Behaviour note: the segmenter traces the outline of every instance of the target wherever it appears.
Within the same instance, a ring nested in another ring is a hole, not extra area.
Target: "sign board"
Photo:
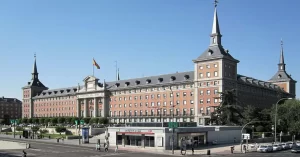
[[[220,131],[220,127],[215,127],[215,131]]]
[[[245,139],[250,139],[250,134],[242,134],[242,138]]]
[[[178,128],[178,122],[168,122],[168,127],[171,128]]]
[[[105,95],[102,93],[96,93],[92,94],[86,94],[76,96],[79,98],[91,98],[98,97],[102,97]]]

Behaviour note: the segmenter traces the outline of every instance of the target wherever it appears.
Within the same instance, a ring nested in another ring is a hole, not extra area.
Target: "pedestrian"
[[[105,152],[108,152],[108,146],[109,145],[105,144]]]
[[[192,145],[192,155],[194,155],[194,147]]]
[[[118,145],[116,145],[115,152],[116,153],[118,153]]]
[[[246,153],[247,148],[245,144],[243,147],[244,147],[244,153]]]

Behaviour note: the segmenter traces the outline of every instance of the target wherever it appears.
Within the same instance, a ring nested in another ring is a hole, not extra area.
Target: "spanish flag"
[[[98,69],[100,69],[100,67],[94,59],[93,57],[93,65]]]

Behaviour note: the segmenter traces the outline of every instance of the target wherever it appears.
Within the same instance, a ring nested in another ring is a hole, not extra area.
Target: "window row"
[[[115,116],[150,116],[159,115],[157,116],[164,115],[172,115],[173,113],[173,109],[168,109],[170,110],[164,109],[153,109],[151,110],[137,110],[131,111],[133,110],[125,111],[110,111],[109,115],[110,117]],[[194,109],[192,108],[188,109],[190,110],[186,109],[175,109],[174,115],[194,115]]]
[[[211,77],[211,73],[210,72],[206,72],[206,77],[209,78]],[[218,71],[214,71],[214,77],[218,77]],[[203,76],[203,73],[199,73],[199,78],[203,78],[204,74]]]
[[[218,91],[218,89],[215,89],[213,90],[215,95],[218,94],[219,94]],[[211,90],[206,90],[206,94],[209,95],[211,95]],[[204,95],[204,91],[202,89],[200,92],[200,95]]]
[[[166,101],[164,102],[155,102],[157,103],[153,102],[149,103],[148,102],[144,103],[146,107],[151,106],[151,107],[158,106],[167,106],[167,102]],[[110,107],[111,109],[114,105],[114,109],[115,108],[119,107],[120,108],[124,107],[125,108],[127,107],[127,104],[118,104],[120,105],[115,104],[113,105],[110,105]],[[143,103],[137,103],[131,104],[132,103],[128,104],[129,107],[142,107],[143,105]],[[183,105],[187,105],[188,104],[186,100],[183,100],[182,103]],[[180,105],[180,101],[177,100],[176,102],[176,106],[179,105]],[[194,104],[194,100],[190,100],[190,104]],[[173,101],[170,101],[169,104],[170,106],[173,105]]]
[[[151,98],[152,99],[156,99],[154,98],[160,99],[161,97],[166,98],[167,98],[167,94],[153,94],[149,95],[146,95],[142,96],[144,95],[137,96],[131,97],[133,96],[129,96],[127,100],[127,97],[114,97],[113,101],[114,100],[115,101],[119,100],[120,101],[125,100],[123,101],[130,100],[143,100],[143,98],[147,100],[147,99]],[[193,92],[190,92],[188,95],[187,92],[183,92],[182,95],[184,97],[189,96],[187,95],[192,96],[194,95]],[[177,92],[176,95],[176,97],[180,97],[180,92]],[[170,93],[169,96],[169,98],[172,98],[173,97],[173,93]],[[112,101],[112,98],[111,99]]]
[[[210,64],[207,64],[206,67],[208,69],[212,68],[211,67]],[[203,67],[202,65],[198,67],[200,68],[198,69],[201,69],[202,71]],[[217,68],[218,66],[218,64],[214,64],[214,67]]]
[[[213,103],[217,103],[222,101],[219,101],[219,98],[213,98]],[[206,98],[206,103],[209,104],[211,103],[211,99],[209,97],[207,100]],[[200,99],[200,104],[204,104],[204,99]]]

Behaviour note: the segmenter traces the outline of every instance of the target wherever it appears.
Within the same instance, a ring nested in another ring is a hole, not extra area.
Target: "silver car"
[[[271,146],[264,145],[260,145],[257,149],[257,152],[272,152],[273,151],[273,147]]]

